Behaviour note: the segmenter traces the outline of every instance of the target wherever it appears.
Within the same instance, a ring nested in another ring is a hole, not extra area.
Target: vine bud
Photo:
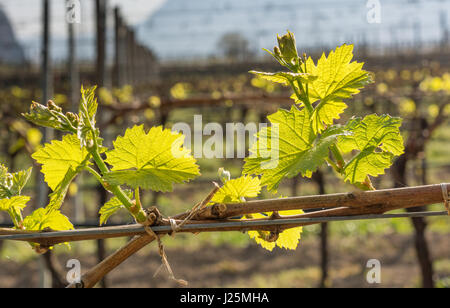
[[[271,233],[267,236],[266,240],[269,242],[275,242],[277,241],[279,237],[279,233],[275,232],[269,232]]]
[[[62,110],[62,108],[58,106],[51,100],[50,99],[47,103],[47,108],[51,111],[61,112]]]
[[[296,42],[294,34],[288,30],[287,34],[286,34],[281,37],[277,35],[277,38],[279,46],[280,51],[284,60],[289,63],[292,63],[292,61],[298,58],[298,54],[296,46]]]
[[[110,192],[111,192],[111,186],[107,181],[103,181],[102,184],[105,189],[106,190]]]
[[[281,58],[282,56],[281,52],[278,46],[275,46],[274,49],[274,53],[276,56]]]
[[[66,115],[66,116],[72,125],[76,127],[79,125],[79,119],[78,115],[75,114],[71,112],[67,112]]]
[[[224,184],[231,179],[231,175],[230,172],[221,167],[220,169],[219,167],[218,173],[219,177],[223,183]]]

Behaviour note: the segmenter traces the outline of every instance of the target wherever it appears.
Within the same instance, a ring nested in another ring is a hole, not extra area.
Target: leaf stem
[[[305,90],[306,98],[307,98],[309,103],[310,103],[309,98],[309,86],[307,82],[305,86],[306,90],[305,88],[306,92]],[[306,54],[304,54],[304,73],[308,73],[307,71],[307,67],[306,63],[307,59],[306,58]],[[301,68],[301,65],[300,66]]]
[[[23,229],[22,222],[23,224],[23,218],[21,213],[19,212],[21,211],[17,211],[13,208],[10,208],[8,211],[8,213],[12,220],[14,224],[17,229]]]
[[[335,157],[337,164],[337,165],[340,169],[344,168],[345,164],[346,164],[344,159],[340,151],[335,144],[332,144],[330,147],[331,152],[332,152],[334,157]]]
[[[302,101],[304,104],[309,113],[312,114],[314,110],[314,109],[309,101],[309,100],[306,96],[304,100],[301,95],[298,91],[297,87],[295,86],[294,82],[290,81],[289,82],[295,93],[299,101]],[[297,79],[297,83],[303,93],[305,93],[305,92],[301,83]]]
[[[91,167],[89,166],[85,166],[84,169],[92,174],[99,182],[103,184],[104,182],[101,175],[95,170]]]
[[[336,163],[329,158],[326,159],[326,160],[329,165],[338,173],[340,174],[342,170],[336,165]]]
[[[362,189],[367,190],[376,190],[369,176],[368,175],[362,184],[364,188]]]
[[[335,144],[334,144],[329,147],[337,161],[336,165],[331,159],[327,159],[327,161],[338,173],[342,174],[343,169],[345,165],[346,164],[341,152],[339,150]],[[370,177],[368,175],[364,181],[365,182],[358,183],[354,183],[353,185],[363,190],[376,190],[371,181]]]
[[[141,209],[142,207],[142,205],[140,197],[140,192],[139,187],[135,189],[135,194],[136,206],[140,207]]]

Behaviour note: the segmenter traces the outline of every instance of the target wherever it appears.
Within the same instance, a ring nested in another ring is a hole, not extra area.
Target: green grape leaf
[[[243,173],[247,174],[262,175],[261,179],[262,185],[267,185],[269,191],[276,191],[283,178],[287,177],[291,178],[300,173],[304,176],[310,177],[315,170],[326,161],[329,151],[329,146],[336,142],[336,138],[344,132],[337,130],[330,131],[321,135],[316,135],[311,126],[310,115],[305,107],[300,110],[293,105],[290,111],[282,109],[267,117],[273,126],[263,128],[259,131],[257,141],[252,146],[250,150],[250,155],[246,158]]]
[[[258,196],[261,190],[261,183],[259,178],[245,175],[235,179],[227,180],[223,186],[218,190],[211,201],[211,203],[231,203],[244,202],[246,198],[253,198]],[[285,230],[279,234],[278,239],[274,242],[266,241],[271,232],[265,231],[249,231],[248,233],[250,237],[255,239],[256,242],[266,249],[271,251],[276,246],[288,249],[296,249],[299,241],[302,230],[302,227],[298,227]],[[257,214],[245,215],[242,219],[251,218],[266,218],[273,213],[255,213]],[[303,210],[293,210],[289,211],[280,211],[279,214],[285,216],[303,214]]]
[[[84,123],[88,127],[90,122],[95,127],[95,117],[97,112],[98,106],[97,98],[95,96],[96,85],[95,87],[87,88],[81,87],[81,99],[79,107],[79,117]]]
[[[8,211],[12,209],[18,209],[22,210],[26,207],[28,202],[29,202],[30,198],[29,196],[14,196],[10,198],[8,198],[0,199],[0,210],[3,211]]]
[[[88,88],[81,87],[81,100],[79,106],[79,112],[78,116],[80,120],[77,129],[77,136],[82,146],[87,146],[91,144],[96,139],[99,145],[103,144],[102,143],[102,139],[98,136],[100,135],[99,129],[95,128],[96,121],[95,119],[98,107],[98,103],[95,94],[96,86]]]
[[[0,199],[0,211],[6,211],[9,215],[14,223],[15,226],[19,228],[22,221],[22,211],[26,206],[31,197],[26,196],[13,196],[13,197],[2,199]]]
[[[303,83],[308,83],[316,79],[317,77],[309,74],[303,73],[281,72],[277,72],[273,73],[254,71],[250,71],[250,73],[251,73],[260,77],[260,78],[268,80],[274,82],[279,83],[285,86],[289,86],[290,84],[296,80],[298,80],[302,82]]]
[[[315,107],[311,117],[312,122],[312,126],[315,132],[319,133],[323,131],[327,126],[333,125],[334,121],[340,118],[340,116],[345,110],[348,107],[347,104],[341,101],[335,101],[331,100],[324,103],[320,103]],[[301,100],[300,101],[295,93],[291,97],[296,103],[303,104]]]
[[[324,53],[315,66],[313,59],[308,57],[305,65],[307,73],[317,77],[305,86],[308,90],[308,100],[313,103],[319,100],[312,115],[313,127],[316,132],[320,132],[326,128],[326,126],[332,125],[334,120],[338,119],[347,106],[342,100],[356,94],[366,85],[372,82],[372,77],[370,73],[362,69],[364,63],[352,62],[353,54],[353,45],[344,45],[343,45],[331,51],[327,58]],[[299,97],[293,96],[297,103],[302,104],[305,97]]]
[[[246,198],[253,198],[258,196],[260,192],[261,188],[261,183],[259,178],[245,175],[236,179],[232,179],[225,182],[225,184],[216,192],[214,196],[211,200],[211,203],[227,203],[244,202]]]
[[[119,210],[125,207],[120,200],[116,197],[113,197],[103,205],[99,211],[100,219],[100,225],[106,224],[107,220],[114,214]],[[131,200],[133,197],[133,192],[129,189],[126,193]]]
[[[23,222],[23,225],[26,230],[39,231],[49,228],[52,230],[57,231],[71,230],[74,229],[72,224],[67,217],[57,210],[48,211],[48,210],[43,208],[39,208],[30,215],[25,218]]]
[[[81,148],[77,136],[73,135],[65,135],[62,139],[62,141],[53,140],[50,144],[47,144],[34,153],[32,156],[39,164],[42,164],[42,173],[44,173],[45,179],[51,189],[55,190],[59,184],[63,181],[69,169],[78,170],[86,164],[89,154],[85,148]]]
[[[6,198],[12,196],[11,191],[10,193],[11,180],[11,176],[8,172],[8,168],[2,164],[0,164],[0,199]]]
[[[312,123],[314,131],[318,132],[322,132],[328,126],[333,125],[334,121],[340,118],[340,113],[341,115],[348,106],[344,102],[334,101],[326,101],[326,103],[319,103],[317,107],[314,110],[312,117]]]
[[[287,249],[294,250],[296,249],[301,238],[301,234],[304,228],[300,227],[294,227],[283,231],[278,235],[278,239],[275,241],[269,241],[267,240],[270,235],[270,231],[249,231],[248,235],[255,240],[256,243],[260,245],[267,250],[272,251],[276,246]],[[278,213],[284,217],[287,216],[299,215],[305,213],[301,210],[290,210],[288,211],[281,211]],[[252,214],[251,217],[257,219],[266,218],[273,214],[270,212],[262,214]]]
[[[31,176],[32,172],[32,168],[28,168],[30,169],[19,171],[17,172],[12,174],[12,182],[11,191],[13,195],[20,195],[23,189],[29,180]]]
[[[190,151],[183,147],[184,135],[172,132],[168,129],[164,129],[160,126],[151,128],[149,132],[145,133],[143,125],[126,130],[125,135],[117,138],[113,143],[115,148],[108,152],[106,161],[112,166],[112,171],[104,175],[105,180],[111,184],[120,185],[125,184],[133,188],[140,187],[144,189],[151,189],[155,191],[172,191],[174,183],[181,183],[192,179],[199,175],[199,168],[194,158],[190,155]]]
[[[0,183],[3,183],[6,179],[8,172],[8,168],[2,164],[0,164]]]
[[[23,189],[27,183],[30,177],[32,172],[32,167],[27,170],[23,170],[15,173],[8,173],[8,169],[4,166],[0,164],[0,199],[5,198],[9,198],[15,196],[20,195]]]
[[[312,103],[316,100],[328,101],[332,100],[348,98],[355,94],[359,93],[361,88],[372,82],[372,77],[369,72],[362,70],[364,63],[352,62],[353,54],[353,45],[348,45],[344,44],[329,53],[328,58],[323,53],[316,66],[311,58],[306,61],[307,73],[318,77],[313,82],[308,85],[309,89],[309,96]]]
[[[385,169],[391,166],[394,157],[403,154],[404,150],[403,139],[398,128],[402,125],[402,119],[385,115],[368,115],[363,119],[359,118],[355,118],[350,121],[346,128],[352,134],[338,137],[338,147],[342,153],[348,153],[357,150],[358,152],[344,167],[343,172],[345,180],[353,184],[363,182],[368,175],[373,176],[377,176],[384,173]]]
[[[63,179],[49,196],[50,200],[49,199],[49,203],[46,207],[46,209],[50,210],[55,210],[60,209],[64,200],[68,190],[71,183],[77,175],[79,171],[74,169],[70,166],[69,168]]]

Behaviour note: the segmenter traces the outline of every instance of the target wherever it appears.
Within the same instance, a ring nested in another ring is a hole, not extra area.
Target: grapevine
[[[353,61],[353,45],[341,45],[316,61],[304,54],[299,56],[294,34],[290,32],[278,38],[278,46],[269,52],[286,71],[272,72],[249,72],[265,80],[290,88],[292,92],[292,104],[289,109],[280,109],[267,117],[271,125],[260,129],[245,161],[240,178],[231,178],[229,171],[219,169],[219,178],[222,184],[190,212],[166,219],[154,208],[141,203],[141,190],[151,190],[155,192],[172,192],[174,185],[189,182],[200,175],[200,169],[190,151],[183,146],[184,136],[160,125],[146,130],[142,124],[129,128],[114,141],[111,149],[105,147],[95,120],[99,106],[95,93],[96,88],[82,88],[78,113],[65,112],[51,100],[45,105],[33,102],[29,112],[23,115],[26,119],[39,126],[56,129],[64,133],[62,140],[54,140],[35,151],[31,156],[41,167],[45,180],[52,190],[47,206],[36,210],[26,217],[21,214],[31,197],[22,195],[22,190],[31,175],[31,169],[12,173],[4,166],[0,165],[0,209],[10,215],[16,230],[27,231],[61,231],[74,229],[72,223],[61,211],[69,186],[81,172],[90,173],[110,194],[110,198],[99,211],[99,223],[103,226],[118,210],[125,209],[137,223],[146,227],[175,224],[179,227],[194,222],[203,214],[211,218],[229,210],[226,205],[234,204],[242,207],[238,216],[217,216],[228,221],[257,221],[314,217],[324,214],[326,210],[313,214],[306,214],[299,208],[244,211],[248,199],[257,198],[264,187],[277,198],[277,189],[283,180],[297,176],[309,177],[321,167],[330,166],[339,178],[364,191],[376,190],[370,178],[381,176],[404,151],[403,139],[399,130],[403,119],[386,115],[371,114],[364,117],[353,117],[346,123],[341,123],[341,115],[348,106],[346,100],[357,94],[374,79],[373,74],[362,69],[364,64]],[[303,223],[247,230],[248,235],[264,248],[270,250],[275,248],[296,249],[301,237]],[[378,203],[364,210],[347,207],[330,209],[329,216],[383,213],[391,208],[375,207]],[[153,240],[141,236],[128,244],[131,253]],[[37,252],[47,251],[52,245],[29,241]],[[274,160],[268,153],[277,153]]]

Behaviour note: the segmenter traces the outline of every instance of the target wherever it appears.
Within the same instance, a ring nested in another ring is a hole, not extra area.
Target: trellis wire
[[[347,216],[324,217],[316,218],[299,218],[291,219],[287,218],[270,220],[252,221],[238,220],[230,222],[204,223],[184,225],[178,232],[188,232],[191,230],[206,232],[218,228],[231,228],[254,229],[258,227],[284,225],[292,225],[331,222],[336,221],[367,220],[397,218],[427,217],[436,216],[448,216],[447,211],[432,211],[428,212],[418,212],[408,213],[369,215]],[[116,237],[121,234],[137,233],[145,233],[144,226],[135,224],[128,227],[115,227],[68,231],[45,232],[25,234],[9,235],[0,236],[0,240],[12,240],[29,241],[45,239],[70,237],[75,235],[79,236],[94,235],[111,235],[111,237]],[[165,226],[155,226],[151,229],[157,233],[165,233],[173,231],[171,226],[163,225]]]
[[[99,222],[97,221],[93,221],[89,220],[89,221],[77,223],[73,223],[74,228],[98,228],[99,226]],[[106,227],[116,227],[126,225],[133,225],[136,223],[129,221],[126,222],[110,223],[108,223],[101,226]],[[4,222],[6,223],[0,223],[0,228],[14,228],[14,225],[10,223]]]

